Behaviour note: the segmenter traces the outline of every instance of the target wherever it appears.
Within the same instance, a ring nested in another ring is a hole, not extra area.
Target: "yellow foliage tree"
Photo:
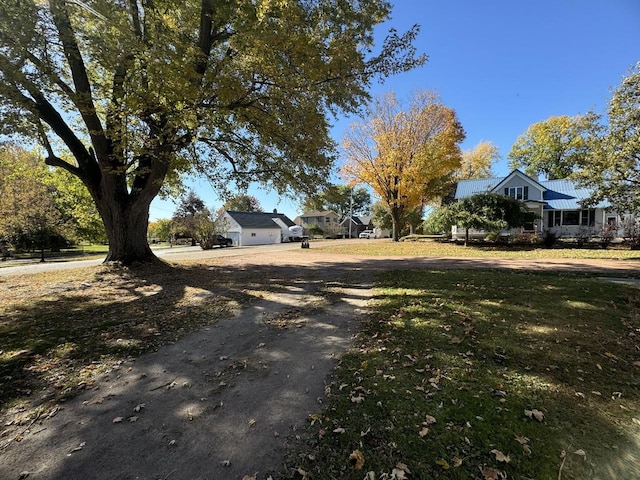
[[[351,183],[364,183],[370,186],[389,210],[393,224],[393,240],[398,240],[403,214],[439,197],[447,186],[451,175],[460,168],[462,154],[459,146],[465,137],[465,133],[454,110],[444,105],[438,95],[429,91],[419,91],[411,99],[405,111],[393,92],[377,99],[368,107],[366,121],[353,123],[342,141],[346,159],[340,174]]]
[[[462,155],[462,160],[460,169],[455,174],[455,180],[464,180],[482,178],[488,178],[492,176],[492,165],[501,158],[498,147],[490,141],[481,141],[472,149],[465,150]]]

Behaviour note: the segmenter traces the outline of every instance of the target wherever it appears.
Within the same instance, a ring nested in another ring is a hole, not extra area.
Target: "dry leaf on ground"
[[[364,465],[365,461],[363,453],[358,449],[356,449],[351,453],[349,457],[349,461],[357,470],[361,470]]]
[[[531,409],[533,410],[525,410],[525,415],[529,418],[531,418],[541,422],[544,420],[544,413],[536,409]]]
[[[495,456],[497,461],[507,463],[509,463],[511,460],[509,456],[496,449],[491,450],[491,451]]]

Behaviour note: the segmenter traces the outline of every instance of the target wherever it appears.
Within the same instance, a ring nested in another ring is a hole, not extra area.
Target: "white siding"
[[[267,229],[261,229],[257,228],[253,229],[249,228],[242,229],[241,242],[241,246],[260,245],[276,244],[281,242],[281,231],[279,228]]]

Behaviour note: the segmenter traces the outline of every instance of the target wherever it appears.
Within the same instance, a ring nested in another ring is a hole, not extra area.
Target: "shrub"
[[[498,231],[492,231],[494,232],[490,232],[485,238],[485,241],[495,243],[499,241],[500,239],[500,232]]]
[[[614,239],[618,227],[614,224],[607,224],[603,226],[600,237],[600,244],[602,248],[608,248]]]
[[[548,230],[543,233],[542,237],[543,245],[547,248],[552,248],[558,241],[561,237],[561,236],[558,232],[550,230]]]
[[[515,235],[510,238],[511,243],[515,244],[526,245],[532,245],[539,244],[540,240],[539,236],[535,233],[520,233],[522,234]]]
[[[628,217],[624,222],[624,239],[629,245],[632,250],[636,250],[640,249],[640,221],[639,221],[632,217]]]
[[[593,236],[593,232],[591,228],[587,226],[583,225],[579,227],[579,228],[576,234],[576,242],[579,247],[583,247],[587,243],[588,243],[592,236]]]

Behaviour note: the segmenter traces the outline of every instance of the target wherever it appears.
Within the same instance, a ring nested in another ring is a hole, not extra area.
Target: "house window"
[[[558,210],[556,210],[548,212],[548,227],[550,228],[554,227],[559,226],[562,224],[562,212]]]
[[[256,233],[254,232],[252,232],[251,235],[251,237],[256,237]]]
[[[575,211],[571,210],[573,211],[566,211],[562,212],[562,225],[568,226],[575,225],[579,225],[580,215],[580,211],[576,210]]]
[[[580,224],[584,226],[594,226],[595,224],[595,210],[593,209],[583,209],[585,210],[581,210],[581,219]]]
[[[505,195],[518,200],[528,200],[528,186],[523,186],[525,187],[519,186],[521,187],[505,187]]]

